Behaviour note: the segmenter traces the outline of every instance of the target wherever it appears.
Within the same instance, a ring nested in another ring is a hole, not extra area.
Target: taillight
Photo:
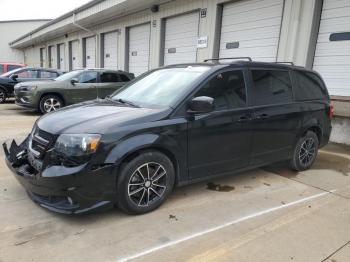
[[[331,101],[329,105],[329,118],[332,119],[334,115],[334,105],[332,101]]]

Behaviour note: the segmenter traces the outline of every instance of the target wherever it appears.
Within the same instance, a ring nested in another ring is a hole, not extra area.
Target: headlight
[[[37,86],[23,86],[19,88],[21,89],[19,90],[24,91],[35,91],[37,88]]]
[[[58,138],[55,144],[54,150],[59,153],[61,153],[68,157],[70,156],[74,157],[85,156],[93,153],[96,151],[100,141],[101,136],[98,134],[61,134]]]

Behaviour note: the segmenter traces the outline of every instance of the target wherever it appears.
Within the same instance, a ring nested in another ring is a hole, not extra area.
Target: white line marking
[[[160,245],[154,247],[133,255],[116,260],[119,262],[124,262],[132,260],[149,254],[162,249],[196,238],[204,235],[224,228],[244,221],[264,215],[274,211],[286,208],[295,205],[317,198],[321,197],[325,195],[330,194],[337,190],[330,190],[329,192],[325,192],[314,195],[301,199],[282,205],[271,208],[255,213],[251,214],[223,224],[191,235]]]

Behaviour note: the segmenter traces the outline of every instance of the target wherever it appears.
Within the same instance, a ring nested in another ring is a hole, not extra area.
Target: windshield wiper
[[[132,102],[121,98],[118,99],[114,101],[116,101],[123,104],[127,104],[132,106],[135,107],[141,107]]]
[[[115,100],[116,99],[111,99],[113,98],[109,95],[105,97],[106,100],[117,103],[125,104],[130,105],[134,107],[141,107],[132,102],[127,100],[123,99],[120,98]]]

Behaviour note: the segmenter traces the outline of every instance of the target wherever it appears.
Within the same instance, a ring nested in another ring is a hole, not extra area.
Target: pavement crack
[[[288,177],[282,176],[283,177],[293,181],[296,182],[300,183],[307,186],[312,187],[319,190],[323,191],[336,196],[344,199],[350,200],[350,197],[344,196],[340,194],[338,194],[334,191],[325,189],[314,185],[303,182],[296,179],[295,179]],[[282,175],[278,175],[280,176]]]
[[[332,253],[320,262],[324,262],[330,258],[335,254],[341,250],[342,249],[349,244],[350,244],[350,241],[347,242]]]

